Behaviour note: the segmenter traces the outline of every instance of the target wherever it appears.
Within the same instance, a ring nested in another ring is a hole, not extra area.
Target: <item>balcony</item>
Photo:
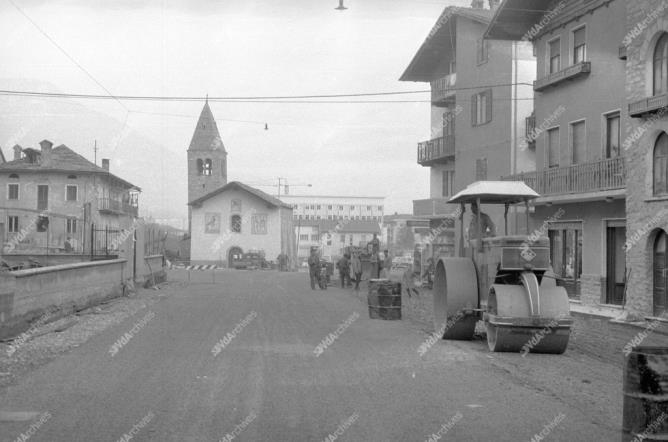
[[[633,102],[628,104],[629,111],[629,115],[634,118],[641,118],[647,115],[658,113],[659,114],[664,115],[668,109],[668,94],[663,94],[645,98],[641,100]]]
[[[440,163],[444,163],[455,156],[455,140],[454,135],[447,135],[447,136],[434,139],[424,142],[418,143],[417,153],[418,157],[418,163],[423,166],[429,166]]]
[[[551,74],[538,80],[534,81],[534,91],[542,91],[546,89],[557,85],[568,80],[573,80],[582,76],[587,75],[591,72],[591,62],[583,62],[570,66],[562,70]]]
[[[564,167],[546,169],[539,171],[523,173],[503,178],[503,180],[516,181],[523,181],[542,196],[574,194],[605,191],[609,190],[624,189],[626,184],[625,162],[623,156],[615,158]]]
[[[459,204],[447,204],[447,198],[434,198],[436,199],[414,200],[413,203],[413,215],[417,217],[444,218],[448,217],[453,218],[458,216]]]
[[[125,215],[137,217],[138,215],[138,207],[130,204],[126,202],[123,202],[108,198],[98,198],[98,209],[101,213],[119,215]]]
[[[454,98],[456,82],[456,73],[453,73],[431,82],[431,100],[433,105],[442,107],[447,105],[448,102],[453,100]]]

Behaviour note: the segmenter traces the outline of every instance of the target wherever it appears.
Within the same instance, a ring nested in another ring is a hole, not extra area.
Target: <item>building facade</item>
[[[431,87],[431,134],[429,140],[417,144],[417,162],[430,170],[430,199],[414,201],[414,216],[429,219],[431,231],[439,233],[433,240],[433,253],[452,255],[459,246],[459,206],[447,205],[447,200],[453,195],[475,181],[499,179],[504,176],[534,168],[534,151],[523,148],[526,121],[531,113],[533,92],[529,86],[535,77],[535,61],[530,43],[513,41],[490,41],[483,38],[498,2],[489,1],[490,9],[483,9],[484,1],[474,1],[471,8],[447,7],[399,80],[429,82]],[[483,208],[499,227],[503,222],[503,210],[492,206]],[[523,212],[513,213],[509,218],[512,230],[518,228],[524,218]],[[466,212],[464,220],[465,228],[470,224],[470,214]]]
[[[268,261],[275,261],[280,253],[290,256],[291,262],[295,262],[296,254],[292,207],[259,190],[239,182],[233,181],[189,203],[191,207],[191,251],[190,260],[192,264],[215,264],[225,266],[229,265],[235,255],[251,252],[262,252]]]
[[[621,148],[626,153],[627,179],[626,211],[628,231],[626,245],[627,262],[631,272],[626,297],[628,310],[640,316],[668,316],[668,261],[667,256],[668,208],[668,4],[663,0],[624,1],[627,13],[627,24],[620,49],[626,57],[626,96],[629,106],[622,111],[629,123]]]
[[[303,262],[309,257],[311,248],[316,247],[320,250],[321,256],[335,261],[343,255],[346,247],[366,247],[369,241],[373,240],[373,234],[377,235],[382,247],[386,244],[381,238],[381,229],[378,221],[345,219],[335,220],[310,220],[296,219],[295,228],[297,233],[298,255],[299,260]]]
[[[373,221],[382,222],[384,214],[384,197],[346,196],[319,196],[297,195],[281,195],[279,198],[284,202],[292,206],[295,220],[346,220]]]
[[[38,255],[58,253],[89,253],[94,248],[109,247],[109,236],[91,235],[91,230],[118,232],[131,226],[138,216],[138,187],[109,172],[109,160],[103,159],[101,168],[94,164],[64,145],[53,148],[53,143],[44,139],[40,144],[40,149],[14,147],[14,159],[0,164],[0,240],[4,254],[23,254]]]
[[[512,176],[508,179],[524,181],[542,196],[534,202],[535,210],[531,217],[534,228],[549,236],[552,266],[571,297],[580,299],[585,304],[623,305],[627,274],[624,247],[626,235],[626,170],[624,154],[621,149],[621,133],[628,119],[624,90],[626,67],[619,48],[625,36],[626,2],[619,0],[567,1],[549,0],[533,2],[535,11],[527,13],[520,0],[506,0],[495,15],[487,33],[488,37],[514,40],[527,39],[533,42],[537,60],[537,78],[533,86],[535,93],[535,111],[527,135],[527,145],[535,149],[536,171]]]

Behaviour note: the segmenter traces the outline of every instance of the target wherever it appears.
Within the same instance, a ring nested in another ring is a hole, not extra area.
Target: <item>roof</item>
[[[297,223],[302,226],[313,226],[318,227],[320,231],[335,231],[339,233],[375,233],[380,234],[381,230],[378,222],[365,220],[301,220]]]
[[[493,15],[492,11],[487,9],[478,9],[448,6],[444,9],[425,40],[400,78],[400,81],[415,81],[428,82],[437,76],[447,74],[447,72],[435,72],[442,63],[445,55],[453,54],[456,43],[456,33],[452,33],[452,24],[456,24],[457,17],[462,17],[488,26]]]
[[[524,39],[525,35],[531,40],[537,36],[543,28],[539,25],[544,16],[550,12],[550,5],[557,2],[554,0],[504,0],[501,5],[497,8],[489,26],[485,33],[484,38],[502,40],[509,40],[518,41]],[[527,34],[534,26],[536,30],[535,35]]]
[[[2,163],[0,163],[0,172],[49,172],[72,173],[90,173],[109,176],[122,183],[125,187],[141,190],[140,188],[125,180],[111,173],[107,170],[94,164],[65,145],[61,145],[52,149],[51,154],[51,161],[49,165],[45,165],[39,162],[35,163],[29,162],[27,158],[23,158]],[[39,150],[28,148],[23,151],[34,151],[41,154]]]
[[[199,205],[206,200],[212,197],[230,190],[243,190],[261,199],[271,206],[292,209],[291,206],[268,194],[260,190],[237,181],[233,181],[192,201],[187,204],[193,206]]]
[[[541,196],[522,181],[479,181],[471,184],[448,200],[448,203],[470,203],[475,202],[479,198],[481,203],[488,204],[502,204],[507,203],[512,204],[532,200]]]
[[[218,130],[217,125],[207,100],[202,110],[190,143],[188,150],[219,150],[226,151]]]

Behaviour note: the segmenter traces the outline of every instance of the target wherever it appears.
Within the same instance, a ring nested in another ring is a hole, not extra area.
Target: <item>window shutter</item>
[[[477,102],[476,98],[477,96],[475,93],[471,98],[471,124],[472,126],[476,126],[477,120],[476,122],[477,112]]]
[[[488,122],[492,121],[492,91],[491,89],[486,92],[487,97],[486,104],[486,122]]]

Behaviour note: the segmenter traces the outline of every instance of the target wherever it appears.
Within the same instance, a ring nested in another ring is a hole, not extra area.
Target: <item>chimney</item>
[[[471,8],[476,9],[484,9],[484,0],[472,0],[471,4]]]
[[[104,170],[109,171],[109,167],[110,163],[108,162],[111,160],[107,159],[102,159],[102,167]]]
[[[20,160],[21,158],[22,152],[22,148],[20,145],[16,144],[13,148],[14,154],[14,160]]]
[[[45,166],[50,166],[52,158],[52,149],[53,143],[45,139],[39,143],[41,148],[41,164]]]
[[[499,7],[501,0],[488,0],[490,8],[490,10],[494,11]]]

